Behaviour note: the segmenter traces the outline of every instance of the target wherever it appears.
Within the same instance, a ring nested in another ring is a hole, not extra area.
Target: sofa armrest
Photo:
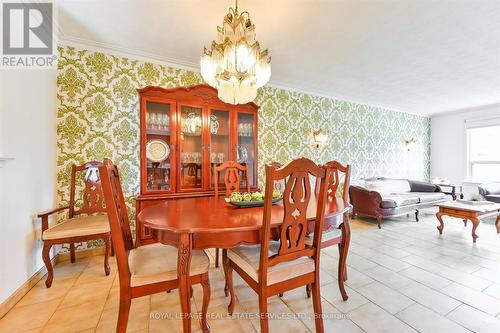
[[[361,187],[355,186],[351,186],[349,190],[351,204],[353,205],[353,213],[357,212],[368,215],[375,216],[380,215],[380,210],[382,199],[381,195],[377,192],[368,190]]]

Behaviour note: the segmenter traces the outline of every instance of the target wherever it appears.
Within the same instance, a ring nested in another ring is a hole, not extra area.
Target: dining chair
[[[109,254],[112,248],[111,239],[111,234],[103,198],[98,168],[101,163],[96,161],[90,161],[80,165],[72,165],[71,173],[69,205],[49,210],[38,214],[37,217],[42,219],[42,236],[43,244],[42,257],[48,272],[45,284],[47,288],[51,287],[54,275],[52,264],[50,257],[50,251],[53,245],[69,243],[71,264],[76,261],[74,243],[84,242],[94,240],[102,239],[105,245],[104,266],[105,274],[110,275]],[[50,227],[48,220],[51,215],[61,212],[68,209],[68,218]],[[82,199],[76,199],[76,181],[81,177],[83,181]]]
[[[233,286],[232,275],[234,269],[258,295],[259,301],[259,313],[261,333],[269,333],[267,298],[311,283],[315,318],[316,332],[324,332],[323,326],[319,280],[320,269],[321,239],[324,219],[326,192],[326,181],[330,176],[331,170],[326,166],[322,167],[318,166],[312,161],[306,158],[300,158],[292,161],[280,168],[270,165],[266,165],[266,180],[265,197],[261,243],[257,245],[243,245],[234,249],[224,250],[223,257],[223,262],[226,279],[231,298],[228,308],[229,315],[233,313],[235,305],[235,294]],[[271,240],[271,225],[278,221],[271,221],[272,197],[275,182],[285,179],[285,185],[283,195],[283,219],[279,229],[279,236],[277,241]],[[317,209],[314,224],[314,233],[312,245],[306,245],[306,233],[309,223],[307,219],[307,211],[313,191],[310,180],[311,175],[320,179],[319,193],[317,197]]]
[[[219,196],[219,173],[224,172],[224,185],[226,190],[225,193],[226,196],[230,196],[234,192],[240,192],[241,179],[240,172],[245,176],[246,192],[250,192],[250,187],[248,171],[248,165],[242,165],[234,161],[227,161],[218,166],[214,166],[213,170],[214,176],[214,184],[215,196]],[[215,265],[218,269],[219,263],[220,251],[218,247],[216,250],[216,256]]]
[[[120,301],[116,332],[121,333],[126,332],[131,303],[131,299],[162,292],[169,292],[174,289],[178,288],[178,259],[182,254],[177,248],[159,243],[150,244],[134,248],[127,210],[122,190],[120,178],[117,167],[109,159],[105,159],[103,163],[99,168],[104,196],[109,218],[109,223],[113,239],[118,270],[120,289]],[[209,272],[209,258],[203,250],[197,250],[192,253],[190,265],[190,285],[201,283],[203,290],[203,297],[201,323],[203,333],[209,332],[210,328],[207,321],[207,311],[210,297]]]
[[[343,283],[347,280],[347,268],[346,261],[350,242],[351,234],[349,222],[349,211],[347,211],[341,216],[342,222],[325,220],[330,223],[331,227],[324,231],[322,237],[321,248],[329,247],[334,245],[338,245],[339,249],[338,278],[339,287],[343,300],[346,301],[348,297]],[[329,178],[326,180],[327,192],[327,196],[326,201],[335,200],[340,196],[340,198],[344,207],[349,207],[349,191],[351,172],[351,165],[345,166],[336,161],[330,161],[325,164],[331,171]],[[307,245],[312,245],[314,239],[313,234],[308,234],[305,241]],[[316,179],[315,190],[317,195],[320,190],[320,179]],[[307,297],[311,297],[311,287],[309,284],[306,288]]]

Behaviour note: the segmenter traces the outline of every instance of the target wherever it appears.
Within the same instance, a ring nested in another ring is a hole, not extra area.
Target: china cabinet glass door
[[[230,144],[230,112],[225,110],[209,109],[210,139],[210,143],[209,147],[210,157],[210,188],[214,188],[214,175],[213,170],[214,166],[218,166],[231,159]],[[220,189],[224,188],[224,181],[223,174],[219,174],[218,188]]]
[[[238,163],[248,166],[249,177],[249,181],[251,186],[255,186],[256,182],[254,178],[255,171],[256,153],[255,147],[256,143],[255,138],[255,130],[254,126],[255,122],[255,115],[250,113],[246,113],[238,112],[237,119],[237,134],[238,140],[236,150],[236,159]]]
[[[172,118],[174,111],[174,105],[170,104],[151,101],[146,101],[145,123],[146,141],[145,153],[146,161],[145,171],[146,191],[173,191],[172,180],[172,175],[171,168],[173,165],[173,158],[171,130]]]
[[[180,168],[179,172],[180,178],[179,185],[181,190],[199,190],[203,188],[203,142],[202,133],[203,125],[202,108],[182,105],[180,108],[180,138],[179,142],[180,146],[179,153]]]

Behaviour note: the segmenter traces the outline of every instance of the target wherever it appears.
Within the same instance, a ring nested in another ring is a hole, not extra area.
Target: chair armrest
[[[55,208],[45,211],[41,212],[37,214],[37,217],[42,219],[42,232],[43,232],[48,229],[48,217],[53,214],[60,212],[64,210],[69,209],[69,206],[65,206],[61,207]]]
[[[351,186],[349,191],[351,204],[353,205],[353,209],[354,213],[359,212],[368,215],[374,216],[379,215],[380,206],[382,201],[382,197],[378,192],[365,189],[361,187],[355,186]]]
[[[47,217],[52,214],[57,213],[64,210],[69,209],[69,206],[65,206],[61,207],[55,208],[38,213],[37,216],[39,218]]]

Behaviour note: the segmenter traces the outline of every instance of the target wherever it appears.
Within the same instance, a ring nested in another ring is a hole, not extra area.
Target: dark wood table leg
[[[470,219],[473,225],[472,230],[472,234],[473,242],[476,243],[476,240],[478,237],[475,231],[477,231],[476,230],[480,223],[480,220],[476,217]]]
[[[178,276],[179,292],[181,307],[183,326],[183,333],[191,333],[191,322],[190,285],[189,274],[192,251],[191,234],[184,233],[179,235],[178,260]]]
[[[442,218],[443,214],[444,215],[441,211],[437,213],[436,212],[436,216],[440,224],[437,228],[439,230],[439,234],[442,235],[444,228],[444,224]]]

